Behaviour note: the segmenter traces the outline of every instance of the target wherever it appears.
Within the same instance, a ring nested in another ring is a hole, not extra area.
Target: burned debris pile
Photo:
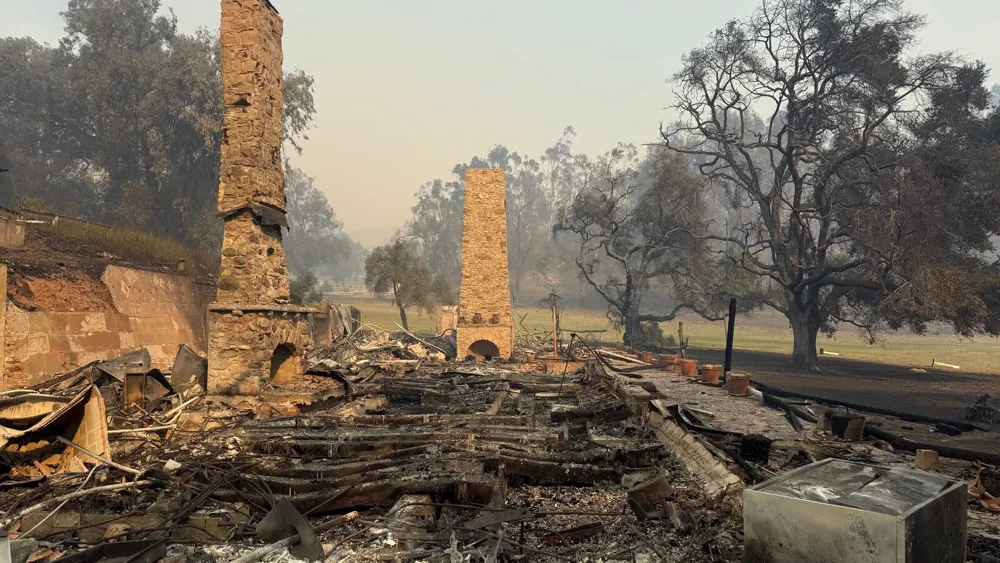
[[[973,422],[982,422],[992,424],[1000,424],[1000,396],[992,396],[988,394],[983,394],[974,404],[969,406],[966,411],[966,419]]]
[[[372,333],[309,355],[310,385],[326,385],[339,391],[332,398],[301,405],[290,414],[257,408],[241,411],[223,397],[204,396],[203,364],[182,348],[172,371],[151,370],[141,354],[89,366],[55,379],[49,389],[5,394],[2,399],[5,443],[0,456],[7,476],[0,485],[4,523],[14,546],[39,561],[98,561],[118,557],[181,561],[201,553],[206,561],[306,559],[336,561],[541,561],[624,560],[735,561],[739,555],[738,513],[731,505],[705,496],[699,479],[688,472],[645,421],[650,394],[591,364],[556,374],[532,373],[525,364],[437,363],[412,343]],[[176,376],[187,383],[183,391],[171,386]],[[728,531],[722,542],[716,538],[719,525]]]
[[[966,514],[954,491],[969,488],[968,533],[979,556],[1000,552],[1000,482],[994,467],[949,459],[947,441],[939,450],[901,451],[875,435],[906,430],[939,434],[954,445],[982,430],[971,427],[957,438],[925,425],[803,400],[782,399],[750,387],[745,396],[731,396],[714,383],[680,375],[669,362],[656,368],[626,353],[585,348],[576,359],[511,362],[439,362],[432,341],[362,329],[306,356],[306,371],[295,381],[252,397],[206,395],[206,360],[182,345],[171,370],[152,369],[144,351],[78,368],[37,389],[7,391],[0,396],[1,517],[16,561],[101,561],[119,558],[140,561],[567,561],[740,561],[752,527],[754,553],[780,558],[789,542],[768,543],[759,526],[787,526],[787,516],[757,508],[749,520],[743,503],[752,496],[759,507],[774,502],[775,483],[802,482],[780,505],[795,515],[796,503],[818,502],[810,491],[836,486],[840,498],[833,505],[894,502],[891,489],[898,479],[947,484],[953,520]],[[856,483],[848,476],[815,477],[833,460],[850,471],[889,477]],[[909,491],[908,510],[923,506],[923,496]],[[863,430],[855,436],[845,429],[860,418]],[[964,553],[956,546],[944,560],[951,561]],[[841,416],[845,430],[830,427]]]

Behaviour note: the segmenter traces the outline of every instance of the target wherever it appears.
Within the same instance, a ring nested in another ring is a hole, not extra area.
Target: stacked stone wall
[[[489,340],[499,349],[501,358],[510,358],[513,347],[513,329],[509,287],[504,171],[500,169],[466,169],[465,181],[462,262],[462,274],[457,335],[457,354],[464,358],[472,344],[480,340]]]
[[[290,286],[286,268],[285,255],[279,226],[266,226],[249,210],[242,210],[226,221],[218,288],[217,301],[221,303],[287,303],[290,298]]]
[[[252,203],[263,203],[281,210],[285,210],[284,181],[284,168],[281,156],[283,132],[282,19],[266,0],[223,0],[220,39],[223,48],[222,65],[224,117],[220,175],[219,211],[227,212]]]
[[[144,347],[149,350],[154,367],[167,370],[171,367],[179,345],[186,344],[199,353],[205,353],[207,341],[204,312],[205,303],[193,278],[114,266],[108,266],[101,280],[111,293],[115,312],[94,312],[38,310],[29,311],[7,302],[2,315],[4,361],[0,389],[16,389],[36,385],[90,362],[112,359]]]
[[[225,217],[225,231],[217,301],[233,303],[288,303],[289,287],[280,224],[274,224],[273,218],[286,212],[284,166],[281,156],[283,134],[282,53],[282,20],[267,0],[223,0],[221,24],[223,98],[224,112],[220,170],[219,210]]]
[[[208,393],[223,395],[258,395],[272,388],[292,381],[271,378],[271,365],[274,353],[281,345],[290,346],[293,352],[287,372],[297,374],[303,373],[303,353],[311,344],[311,310],[290,306],[276,306],[270,309],[248,310],[234,310],[213,308],[209,312],[210,353],[208,369]]]
[[[289,305],[290,293],[281,231],[285,210],[284,169],[280,151],[283,137],[282,114],[282,20],[267,0],[222,0],[221,40],[224,117],[219,190],[219,211],[226,217],[217,302],[208,308],[208,392],[212,394],[258,395],[276,386],[290,383],[304,371],[304,355],[312,343],[313,310]],[[275,376],[270,368],[280,359],[282,369]]]

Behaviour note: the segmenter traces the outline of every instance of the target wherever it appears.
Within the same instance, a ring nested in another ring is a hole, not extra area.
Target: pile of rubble
[[[985,394],[977,400],[975,404],[969,406],[966,411],[966,417],[968,421],[981,422],[992,424],[1000,424],[1000,397]]]
[[[183,346],[171,371],[152,370],[143,351],[112,361],[95,363],[56,378],[42,388],[0,394],[0,503],[6,540],[0,538],[0,558],[10,549],[12,561],[404,561],[743,561],[744,552],[743,494],[781,479],[838,459],[865,462],[906,477],[913,458],[880,440],[842,439],[823,427],[820,405],[752,391],[739,398],[617,352],[583,349],[572,359],[514,363],[444,362],[448,343],[363,329],[308,357],[308,371],[284,397],[314,396],[312,400],[276,402],[204,395],[206,361]],[[1000,491],[996,471],[980,465],[969,491],[978,496],[970,511],[971,546],[981,554],[993,553],[1000,540],[991,492]],[[970,481],[969,466],[940,458],[933,484]],[[859,492],[849,479],[838,503],[850,503]],[[873,428],[889,429],[892,421],[868,417]],[[863,498],[878,494],[869,483]]]
[[[342,391],[335,399],[302,406],[296,414],[222,411],[223,398],[201,396],[204,365],[182,349],[172,374],[151,370],[143,352],[111,362],[95,364],[55,379],[45,391],[4,394],[2,416],[6,441],[0,456],[8,477],[0,486],[5,522],[14,552],[31,555],[31,561],[184,560],[202,552],[207,559],[251,561],[287,557],[335,561],[540,561],[625,560],[732,561],[738,557],[737,513],[727,502],[706,498],[697,480],[680,465],[645,422],[642,414],[652,395],[638,386],[622,385],[593,363],[559,374],[525,373],[525,366],[513,364],[438,363],[432,343],[414,343],[370,333],[312,354],[309,371],[315,380]],[[715,529],[725,520],[732,535],[720,544]]]

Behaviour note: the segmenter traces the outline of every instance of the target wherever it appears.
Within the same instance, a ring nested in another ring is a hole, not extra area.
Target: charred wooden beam
[[[387,480],[364,483],[351,486],[294,496],[289,499],[295,508],[304,514],[311,512],[313,516],[356,508],[381,506],[388,507],[396,499],[405,494],[425,494],[440,495],[442,499],[461,504],[476,504],[485,505],[491,498],[495,482],[486,475],[454,475],[414,474]],[[242,502],[248,499],[262,506],[267,506],[268,500],[256,491],[238,491],[231,489],[221,489],[213,493],[212,497],[225,502]]]
[[[518,388],[527,393],[577,393],[583,390],[582,384],[567,383],[563,384],[557,383],[545,383],[531,384],[525,383],[511,386],[515,388]]]
[[[556,423],[577,421],[582,420],[599,420],[607,422],[615,422],[625,420],[632,416],[628,407],[623,402],[609,406],[597,407],[558,405],[554,405],[551,411],[550,416],[551,422]]]
[[[411,464],[416,465],[430,461],[439,462],[464,460],[471,462],[484,459],[490,454],[469,451],[459,452],[444,452],[438,447],[430,447],[392,452],[398,455],[381,459],[342,463],[308,463],[292,465],[286,463],[278,464],[285,460],[281,458],[274,460],[275,465],[271,467],[259,468],[258,471],[273,476],[317,480],[329,480],[368,473],[391,467]]]
[[[474,426],[485,425],[528,426],[530,422],[526,417],[517,415],[499,415],[487,413],[485,414],[413,414],[391,415],[375,415],[357,416],[349,419],[351,425],[379,427],[438,423],[470,425]]]
[[[491,406],[486,410],[485,414],[491,416],[498,415],[508,394],[508,389],[504,389],[497,393]]]
[[[364,453],[387,453],[402,448],[420,446],[436,443],[480,445],[485,444],[528,444],[536,446],[553,446],[565,440],[565,434],[551,432],[527,433],[521,426],[509,431],[493,429],[486,427],[477,427],[475,432],[440,431],[436,432],[432,431],[408,433],[397,432],[389,435],[345,437],[339,440],[328,436],[299,436],[281,437],[275,436],[269,439],[254,436],[257,440],[249,444],[249,450],[266,455],[305,456],[337,459],[351,457]]]
[[[398,464],[369,471],[340,477],[332,477],[320,479],[292,477],[273,475],[264,470],[253,474],[244,474],[239,477],[249,481],[266,484],[269,490],[276,494],[293,496],[351,486],[358,483],[376,482],[416,474],[447,475],[457,476],[462,475],[478,475],[483,473],[484,466],[482,461],[471,460],[445,461],[441,462],[424,460]]]
[[[517,476],[525,478],[533,483],[545,485],[579,485],[588,486],[600,483],[617,483],[621,481],[622,475],[620,470],[612,467],[569,463],[555,463],[502,455],[485,461],[485,470],[496,470],[499,466],[503,465],[508,478],[512,476]]]

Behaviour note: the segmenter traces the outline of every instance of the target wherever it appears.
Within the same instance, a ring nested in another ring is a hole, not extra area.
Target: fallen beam
[[[563,384],[555,383],[540,383],[536,384],[520,384],[515,387],[525,392],[534,394],[549,393],[578,393],[583,390],[583,386],[578,383],[567,383]]]
[[[357,399],[335,410],[332,416],[336,418],[344,419],[363,415],[369,412],[383,409],[388,406],[388,398],[383,395],[376,395]]]
[[[654,367],[653,364],[648,363],[640,360],[638,358],[627,356],[601,349],[596,352],[602,356],[609,357],[615,359],[626,362],[650,367]]]
[[[388,468],[408,465],[425,464],[430,461],[441,462],[456,460],[476,461],[485,458],[486,454],[471,452],[441,453],[440,448],[429,447],[416,449],[410,453],[400,449],[398,456],[382,459],[333,464],[282,464],[278,465],[279,461],[275,460],[276,466],[258,470],[272,476],[316,480],[330,480],[368,473]]]
[[[568,422],[584,420],[599,420],[607,422],[615,422],[625,420],[632,416],[628,407],[623,402],[619,404],[597,408],[579,406],[559,405],[554,405],[550,414],[550,420],[554,423]]]
[[[267,455],[275,455],[342,459],[368,453],[386,453],[403,448],[433,444],[458,444],[495,445],[508,444],[515,445],[554,446],[565,440],[565,436],[559,433],[529,434],[523,430],[499,431],[485,427],[478,427],[476,432],[431,432],[408,434],[400,434],[396,436],[367,436],[337,440],[327,437],[275,436],[268,438],[255,436],[255,440],[248,445],[251,451]]]
[[[530,422],[527,417],[516,415],[499,415],[487,412],[486,414],[415,414],[393,415],[375,415],[357,416],[347,420],[350,424],[358,426],[385,427],[404,425],[429,424],[439,423],[450,424],[463,424],[476,426],[487,425],[522,426],[529,426]]]
[[[734,474],[690,434],[670,419],[667,408],[658,400],[654,400],[650,410],[649,427],[653,430],[657,437],[685,466],[692,475],[701,477],[705,492],[711,497],[722,496],[735,507],[742,503],[743,481]]]
[[[495,416],[499,413],[502,408],[504,402],[508,393],[508,390],[501,390],[496,396],[493,402],[490,407],[486,410],[485,414],[489,416]]]
[[[384,481],[416,474],[461,475],[477,475],[483,473],[484,462],[475,460],[439,461],[435,460],[410,462],[340,477],[319,479],[290,477],[279,475],[273,475],[266,471],[239,475],[246,481],[266,484],[269,489],[276,494],[293,496],[346,487],[362,483]]]
[[[430,474],[416,474],[397,478],[301,495],[289,498],[294,507],[304,514],[318,515],[365,507],[389,506],[394,499],[406,494],[425,494],[438,495],[454,503],[485,505],[490,501],[495,483],[486,475],[476,475],[446,476]],[[226,502],[244,502],[248,499],[265,507],[268,501],[257,491],[238,491],[230,489],[219,489],[211,497]]]
[[[557,463],[533,460],[510,456],[501,455],[485,461],[484,466],[486,470],[497,470],[502,464],[508,477],[517,476],[525,478],[536,484],[547,485],[583,485],[588,486],[600,483],[620,483],[623,473],[618,469],[611,467],[570,463]]]

